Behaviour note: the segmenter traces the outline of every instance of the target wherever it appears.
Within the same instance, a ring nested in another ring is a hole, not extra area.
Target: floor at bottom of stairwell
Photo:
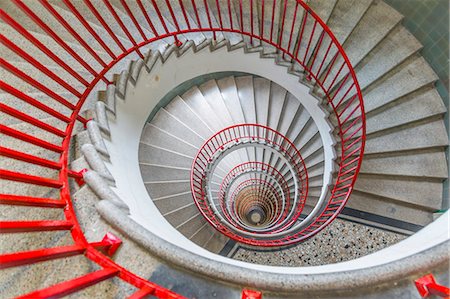
[[[233,257],[234,259],[252,263],[276,266],[312,266],[336,263],[353,259],[369,254],[394,244],[406,238],[407,236],[362,225],[343,220],[337,219],[320,233],[314,237],[304,242],[280,251],[272,252],[239,247]]]

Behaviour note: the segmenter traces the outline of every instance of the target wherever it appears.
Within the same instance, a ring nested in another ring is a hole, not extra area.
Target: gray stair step
[[[198,148],[205,140],[200,136],[190,129],[189,124],[185,124],[180,121],[164,108],[161,108],[155,116],[152,121],[152,125],[158,128],[162,129],[169,134],[183,140],[188,143]],[[154,142],[158,142],[156,139]]]
[[[388,152],[407,150],[415,150],[423,148],[442,147],[448,145],[448,139],[445,127],[443,121],[439,119],[438,120],[434,120],[424,123],[417,123],[408,126],[395,128],[395,129],[387,131],[383,131],[382,134],[373,134],[368,136],[366,140],[365,154]]]
[[[211,108],[211,110],[215,112],[216,121],[220,123],[223,127],[227,127],[233,125],[233,120],[229,111],[223,100],[220,90],[215,80],[211,80],[199,86],[199,89],[202,93],[206,101]]]
[[[367,90],[364,91],[364,100],[366,113],[380,107],[412,92],[423,86],[429,85],[437,80],[437,76],[422,57],[418,57],[412,60],[409,60],[391,72],[388,76],[376,83]]]
[[[383,40],[388,33],[401,21],[402,15],[382,1],[374,1],[360,21],[344,44],[344,48],[348,57],[352,65],[358,65],[361,60],[379,43]]]
[[[262,78],[254,78],[254,97],[255,103],[256,119],[257,123],[264,126],[268,125],[269,104],[270,94],[270,81],[266,79]]]
[[[124,46],[126,48],[130,48],[133,46],[125,34],[120,27],[118,23],[111,14],[105,6],[103,2],[98,0],[93,0],[92,4],[97,10],[116,36]],[[115,42],[105,30],[98,31],[102,26],[100,22],[91,12],[89,8],[84,3],[76,2],[71,4],[73,4],[76,8],[84,17],[88,21],[93,24],[97,25],[94,29],[101,37],[107,40],[106,45],[118,45]],[[59,7],[60,6],[65,9],[67,8],[63,3],[59,3]],[[54,4],[57,6],[59,1],[53,1]],[[104,9],[99,11],[99,7],[100,8]]]
[[[195,157],[197,150],[195,146],[188,143],[183,140],[171,135],[164,131],[150,124],[147,124],[144,129],[144,131],[141,136],[141,143],[145,143],[149,145],[155,145],[161,148],[166,149],[175,149],[180,150],[183,154],[191,157]]]
[[[359,63],[355,69],[356,73],[361,89],[365,89],[369,85],[389,72],[398,65],[402,63],[409,57],[421,49],[422,45],[417,41],[418,40],[402,26],[397,26]]]
[[[443,179],[447,177],[447,167],[445,162],[445,154],[443,151],[435,150],[421,150],[423,151],[401,152],[388,154],[372,155],[366,155],[361,166],[361,173],[373,174],[398,175],[414,177],[413,176],[425,178],[439,178]]]
[[[215,113],[210,106],[199,89],[194,87],[182,95],[183,99],[186,103],[204,122],[211,131],[216,132],[222,129],[223,125],[215,119]]]
[[[286,97],[287,97],[287,91],[279,85],[271,81],[269,108],[270,113],[268,115],[268,126],[273,129],[279,130],[279,123],[281,123],[283,117],[282,112]]]
[[[347,208],[357,209],[356,210],[370,213],[397,220],[419,225],[424,226],[432,222],[432,212],[422,210],[414,206],[396,201],[391,201],[388,199],[371,194],[358,191],[354,191],[346,205]]]
[[[192,195],[190,191],[182,193],[173,195],[174,196],[163,198],[164,199],[154,200],[155,204],[163,215],[173,211],[189,205],[193,203],[193,200]]]
[[[207,228],[211,226],[210,225],[206,220],[203,225],[190,237],[190,240],[198,245],[203,247],[204,246],[206,242],[208,242],[211,237],[211,233],[209,229]]]
[[[337,2],[329,19],[327,25],[341,45],[344,44],[370,6],[374,0],[355,1],[357,0],[350,0],[348,1],[339,1]],[[326,73],[329,65],[337,51],[335,47],[332,47],[327,56],[323,67],[321,71],[322,75]],[[328,48],[323,45],[317,55],[317,61],[322,61],[325,56]],[[338,65],[334,64],[333,69],[341,67]],[[317,72],[319,67],[318,63],[315,72]]]
[[[214,133],[206,127],[203,122],[196,113],[194,113],[181,97],[176,97],[165,107],[170,113],[184,124],[189,125],[189,128],[196,133],[201,136],[206,140]]]
[[[204,248],[214,253],[219,253],[224,247],[228,241],[230,239],[226,237],[226,236],[219,232],[215,230],[215,229],[208,225],[209,235],[210,233],[211,237],[208,242],[204,245]]]
[[[245,123],[245,116],[239,100],[239,97],[236,83],[234,77],[227,77],[216,81],[218,86],[224,102],[226,106],[229,111],[233,121],[233,123],[237,124],[241,124]]]
[[[65,93],[69,91],[58,83],[48,77],[43,75],[41,71],[35,68],[29,63],[9,61],[10,63],[23,72],[48,88],[58,93],[60,92]],[[35,93],[40,91],[31,85],[27,83],[18,77],[9,72],[5,72],[3,75],[3,81],[21,91],[25,93]],[[86,87],[70,75],[63,69],[59,67],[46,67],[62,80],[67,83],[72,87],[78,92],[82,93]],[[91,75],[79,69],[77,73],[81,74],[85,79]]]
[[[181,180],[190,180],[190,168],[168,167],[164,165],[152,165],[140,163],[140,168],[142,176],[144,182],[160,181]]]
[[[32,105],[13,96],[7,93],[0,93],[0,102],[19,111],[40,120],[52,118],[53,116],[47,113],[42,110],[37,108]],[[65,106],[57,102],[57,101],[42,93],[31,93],[27,95],[38,101],[44,105],[51,108],[64,115],[70,117],[71,110]],[[1,123],[8,126],[21,123],[22,121],[12,117],[8,119],[0,118]],[[67,94],[59,94],[65,98],[70,99],[74,98]],[[63,126],[59,126],[60,128]]]
[[[292,94],[288,93],[286,96],[286,99],[283,106],[283,109],[282,113],[283,117],[280,118],[278,128],[279,132],[285,136],[289,139],[290,136],[287,136],[288,131],[292,123],[293,123],[299,109],[301,109],[300,107],[300,103]]]
[[[154,200],[164,197],[170,196],[176,194],[182,193],[190,191],[190,180],[185,181],[176,181],[162,182],[158,182],[144,183],[151,198]]]
[[[154,146],[141,143],[139,149],[139,159],[140,163],[145,163],[159,165],[164,165],[172,167],[177,167],[186,168],[191,167],[193,158],[182,153],[178,153],[170,150],[161,148]]]
[[[243,111],[246,123],[257,123],[256,116],[256,110],[254,96],[253,78],[250,76],[245,76],[243,77],[239,77],[235,78],[237,88],[241,106]]]
[[[446,112],[446,108],[436,89],[431,89],[426,91],[420,91],[388,105],[383,106],[366,117],[366,124],[367,128],[366,133],[368,134],[382,130],[387,129],[406,124],[423,119],[444,114]]]
[[[441,181],[426,181],[420,178],[395,176],[385,176],[360,174],[354,188],[359,191],[363,192],[388,198],[389,199],[411,204],[421,207],[430,211],[437,210],[441,208],[442,186]]]

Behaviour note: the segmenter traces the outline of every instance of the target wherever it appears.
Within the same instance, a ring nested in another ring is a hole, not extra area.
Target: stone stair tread
[[[286,100],[287,93],[286,89],[283,88],[277,84],[271,81],[269,108],[270,113],[268,115],[268,126],[273,129],[279,130],[279,123],[281,123],[283,117],[282,114],[283,106]]]
[[[394,152],[390,154],[368,155],[364,158],[361,168],[361,173],[374,174],[396,175],[427,178],[439,178],[443,179],[447,177],[447,165],[442,161],[445,161],[445,153],[441,151],[431,150],[422,150],[424,151],[404,152]],[[424,167],[425,164],[428,167]]]
[[[421,207],[430,211],[440,209],[441,205],[442,187],[441,182],[430,181],[426,181],[415,178],[407,178],[395,176],[382,176],[361,174],[358,179],[354,188],[359,191],[384,197],[401,202],[408,203]]]
[[[166,107],[167,110],[184,124],[189,124],[189,128],[196,133],[201,136],[206,140],[208,137],[212,136],[213,132],[209,130],[205,125],[204,127],[203,121],[199,118],[197,114],[191,110],[191,109],[185,102],[181,97],[177,97],[169,103]]]
[[[253,78],[250,76],[239,77],[235,78],[237,88],[241,106],[245,117],[246,123],[256,123],[256,112],[253,89],[254,91],[253,82]]]
[[[221,92],[215,80],[209,80],[199,86],[199,89],[202,93],[204,98],[208,104],[214,112],[217,120],[223,127],[227,127],[233,125],[233,120],[229,111],[222,97]]]
[[[376,83],[367,90],[364,91],[364,100],[366,113],[389,103],[418,89],[423,86],[429,85],[437,80],[437,76],[431,68],[422,57],[418,57],[418,58],[408,61],[390,72],[389,76]]]
[[[296,115],[301,106],[299,100],[295,98],[292,94],[288,93],[286,97],[286,99],[283,106],[283,112],[282,110],[283,117],[281,118],[280,119],[278,127],[279,132],[291,140],[289,135],[288,137],[287,134],[290,126],[294,121]]]
[[[234,77],[227,77],[216,81],[221,93],[226,106],[229,111],[232,118],[234,124],[240,124],[245,123],[245,118],[243,110],[240,104],[238,92],[236,84]]]
[[[139,159],[140,163],[146,163],[158,165],[165,165],[171,167],[180,167],[184,168],[191,167],[193,158],[185,155],[154,146],[141,143],[139,149]]]
[[[448,138],[445,127],[442,120],[438,119],[423,123],[414,124],[409,126],[397,128],[395,130],[385,131],[381,132],[384,134],[377,134],[369,135],[366,140],[365,154],[399,151],[436,147],[443,147],[448,145]]]
[[[154,200],[155,205],[157,206],[160,211],[164,215],[168,213],[186,206],[192,203],[193,203],[191,191],[187,191],[179,194],[175,194],[170,197],[162,198],[164,199]]]
[[[152,199],[157,199],[159,198],[181,193],[190,191],[190,181],[177,182],[173,181],[171,182],[157,182],[149,183],[145,184],[146,187],[149,194]]]
[[[193,111],[201,118],[211,131],[216,132],[224,127],[214,118],[215,113],[209,105],[201,92],[198,88],[194,87],[185,93],[181,96],[186,103],[186,104],[190,106]]]
[[[436,89],[431,89],[424,92],[416,93],[393,103],[383,106],[378,110],[366,116],[366,127],[367,125],[366,133],[368,134],[382,130],[396,127],[413,122],[427,118],[440,115],[446,113],[446,108],[441,98]]]
[[[210,236],[212,233],[212,237],[209,240],[204,246],[204,248],[214,253],[219,253],[224,247],[225,246],[229,239],[224,235],[214,229],[210,226],[208,226],[209,232],[210,230]]]
[[[268,125],[267,121],[268,121],[269,106],[270,90],[270,81],[266,79],[262,78],[254,78],[253,82],[254,90],[254,94],[256,118],[256,123],[264,126]]]
[[[28,63],[22,62],[8,61],[13,65],[20,70],[37,81],[53,91],[60,92],[64,93],[68,91],[62,86],[48,77],[42,75],[42,72]],[[2,79],[6,83],[25,93],[39,92],[39,90],[30,84],[26,83],[16,76],[9,72],[5,72]],[[84,91],[85,86],[83,85],[66,72],[65,70],[59,67],[52,67],[48,66],[47,68],[51,71],[57,76],[61,79],[66,82],[77,91],[80,92]],[[77,72],[78,74],[89,76],[86,72],[79,70]]]
[[[422,226],[425,226],[433,221],[432,212],[420,209],[416,206],[412,206],[407,203],[403,203],[398,201],[391,201],[387,198],[379,197],[375,195],[358,191],[354,191],[345,207],[355,209],[357,210],[370,213],[397,220]]]
[[[197,150],[194,146],[180,139],[175,137],[160,129],[149,124],[145,126],[144,131],[141,138],[141,142],[144,143],[157,146],[164,149],[176,149],[183,153],[183,154],[188,156],[195,157]]]
[[[154,165],[140,164],[140,168],[142,176],[144,182],[160,181],[177,180],[183,180],[190,179],[190,168],[178,168],[166,167],[165,165],[157,166],[159,165]]]
[[[344,48],[348,57],[353,65],[357,65],[379,42],[383,40],[388,33],[401,21],[402,15],[382,1],[374,1],[344,44]],[[377,30],[372,30],[376,26]]]
[[[180,121],[176,118],[168,111],[162,107],[158,112],[153,119],[152,122],[153,125],[158,128],[164,128],[164,131],[171,135],[176,137],[182,139],[193,146],[198,147],[204,142],[204,139],[191,130],[189,124],[185,124]]]

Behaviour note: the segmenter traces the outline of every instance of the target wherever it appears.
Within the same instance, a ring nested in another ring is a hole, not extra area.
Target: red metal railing
[[[221,208],[221,212],[229,222],[240,229],[245,229],[235,221],[236,217],[233,217],[229,214],[234,212],[236,204],[235,199],[240,191],[240,186],[236,187],[233,192],[230,192],[230,187],[234,180],[245,173],[256,172],[267,175],[277,182],[281,188],[281,193],[284,197],[282,200],[280,192],[274,191],[277,198],[276,206],[274,210],[269,210],[275,214],[280,214],[274,225],[279,224],[289,212],[289,208],[291,204],[291,193],[289,189],[290,185],[286,181],[284,177],[277,169],[266,163],[253,161],[251,162],[242,163],[233,168],[225,177],[221,183],[217,197]],[[232,194],[227,201],[227,194],[231,194]],[[284,211],[284,213],[279,213],[279,211]]]
[[[202,146],[194,159],[191,171],[191,190],[196,204],[202,214],[209,223],[218,230],[229,237],[237,241],[248,244],[260,246],[278,246],[298,241],[292,235],[279,237],[271,234],[257,234],[259,238],[255,235],[239,229],[240,226],[230,226],[221,215],[218,211],[207,192],[207,182],[212,175],[213,171],[211,167],[216,161],[226,155],[228,150],[235,148],[239,145],[252,146],[252,144],[264,145],[268,149],[273,149],[286,159],[286,164],[293,169],[293,176],[297,182],[295,185],[296,190],[294,196],[290,196],[290,192],[288,189],[289,199],[284,208],[281,222],[283,229],[288,228],[297,221],[305,205],[308,187],[308,178],[305,164],[299,152],[291,141],[277,131],[265,126],[254,124],[238,124],[221,130],[208,139]],[[224,207],[224,203],[230,198],[222,198],[219,206]],[[279,233],[279,229],[271,233]],[[239,164],[235,170],[240,169]],[[274,238],[267,239],[269,236]],[[227,180],[226,176],[223,180]],[[289,197],[293,197],[292,201]]]
[[[24,132],[1,124],[1,133],[19,141],[54,153],[51,159],[31,155],[20,148],[2,148],[1,154],[19,162],[30,163],[55,170],[58,174],[56,178],[49,178],[2,169],[2,180],[17,181],[30,185],[39,185],[59,191],[59,199],[42,198],[18,194],[0,194],[1,204],[30,206],[63,209],[66,219],[62,221],[6,221],[1,224],[1,233],[53,230],[69,230],[77,248],[51,248],[33,254],[55,258],[69,254],[80,253],[104,268],[99,271],[49,288],[29,296],[62,296],[114,276],[126,281],[140,289],[132,298],[140,298],[150,294],[162,298],[176,298],[176,295],[137,276],[116,264],[96,247],[87,242],[76,218],[69,187],[69,176],[80,180],[80,176],[69,169],[69,149],[76,122],[86,124],[87,120],[80,115],[80,109],[95,87],[100,84],[112,84],[110,70],[122,59],[133,53],[139,57],[143,57],[142,48],[161,40],[179,45],[185,34],[198,33],[211,34],[215,38],[223,33],[241,35],[250,46],[263,45],[266,51],[279,53],[286,59],[299,67],[304,74],[324,95],[334,112],[340,144],[339,170],[326,209],[302,233],[301,238],[309,237],[322,229],[335,218],[343,207],[351,192],[360,168],[365,139],[365,119],[361,92],[353,69],[343,49],[327,26],[304,2],[299,0],[233,1],[208,1],[180,0],[175,7],[172,1],[124,1],[113,5],[107,0],[92,5],[89,0],[79,1],[64,0],[60,3],[52,4],[45,0],[31,3],[18,0],[13,0],[3,5],[0,15],[1,20],[14,31],[14,35],[1,34],[0,41],[7,50],[39,72],[39,76],[28,73],[10,61],[0,57],[0,66],[15,79],[10,83],[7,78],[0,82],[0,88],[9,95],[53,117],[58,125],[44,125],[37,119],[11,105],[3,104],[2,111],[28,124],[45,128],[47,132],[58,139],[47,140],[37,134]],[[37,260],[17,252],[17,263],[31,263]],[[76,21],[67,19],[54,6],[60,5],[74,16]],[[29,27],[47,35],[49,39],[44,43]],[[34,97],[36,93],[45,94],[50,105]],[[54,17],[54,22],[47,23],[48,17],[42,17],[42,11]],[[26,90],[15,85],[17,79],[27,85]],[[47,63],[58,66],[64,72],[55,72]],[[10,15],[18,11],[25,15],[17,19]],[[14,41],[17,36],[27,42],[27,46]],[[94,49],[100,49],[107,54],[102,56]],[[123,19],[124,15],[131,19],[131,24]],[[66,35],[71,37],[70,43],[65,41]],[[56,85],[62,92],[55,91]]]

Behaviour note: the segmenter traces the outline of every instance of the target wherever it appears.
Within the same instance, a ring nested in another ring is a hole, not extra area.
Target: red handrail
[[[276,50],[288,59],[302,67],[308,79],[313,81],[322,90],[335,113],[341,146],[340,168],[327,207],[304,233],[303,238],[309,237],[321,230],[336,217],[349,197],[359,171],[365,143],[365,118],[361,92],[352,66],[342,47],[327,26],[302,0],[292,0],[295,8],[287,47],[283,43],[283,37],[277,37],[276,28],[284,30],[287,7],[287,1],[272,1],[272,14],[266,21],[270,23],[270,37],[265,37],[264,28],[254,29],[254,20],[261,8],[255,0],[250,0],[249,10],[239,0],[238,18],[239,26],[233,26],[230,1],[216,1],[217,11],[223,14],[228,11],[229,27],[222,14],[220,24],[215,26],[207,1],[179,0],[182,14],[177,14],[170,1],[158,5],[152,0],[153,7],[144,7],[140,0],[136,1],[154,36],[149,38],[142,34],[137,37],[131,35],[130,30],[108,1],[95,7],[87,0],[76,4],[86,6],[94,15],[107,35],[103,36],[97,32],[83,14],[68,0],[62,1],[78,20],[80,24],[109,56],[111,60],[101,59],[93,50],[94,46],[77,33],[76,28],[55,11],[47,1],[42,0],[32,4],[52,15],[93,59],[99,63],[100,68],[92,67],[83,56],[61,37],[59,28],[52,28],[21,0],[13,0],[16,9],[23,12],[57,44],[64,49],[68,61],[54,53],[23,26],[2,9],[0,17],[45,56],[70,74],[84,86],[84,90],[75,90],[50,70],[41,64],[38,57],[32,57],[28,50],[10,42],[7,36],[0,39],[12,51],[40,69],[42,75],[69,89],[78,99],[74,103],[4,59],[0,59],[0,64],[4,69],[31,86],[34,90],[43,92],[57,104],[70,109],[70,114],[66,115],[37,101],[31,96],[5,82],[0,82],[3,90],[60,120],[65,129],[61,144],[53,144],[38,137],[1,125],[1,132],[17,139],[58,153],[59,177],[50,183],[46,178],[30,177],[20,173],[7,172],[6,179],[49,184],[60,191],[60,198],[55,200],[16,195],[2,195],[0,203],[5,204],[25,204],[55,208],[64,208],[66,220],[58,224],[29,222],[7,223],[9,232],[27,227],[31,229],[70,229],[75,245],[87,249],[85,256],[105,268],[101,271],[49,289],[44,293],[56,295],[78,290],[90,284],[115,275],[140,289],[135,297],[151,294],[159,297],[176,298],[175,294],[138,277],[117,264],[88,244],[78,223],[72,203],[68,181],[72,173],[69,167],[69,150],[72,135],[76,121],[87,122],[80,114],[80,109],[98,82],[111,83],[107,78],[112,67],[125,57],[134,52],[141,56],[140,49],[154,42],[171,38],[176,42],[181,34],[212,32],[215,39],[217,32],[226,32],[249,37],[252,45],[257,39],[261,44]],[[19,161],[30,161],[56,167],[54,163],[23,153],[18,149],[9,149],[5,154]],[[314,30],[321,33],[320,41],[315,50],[311,50],[313,35],[304,37],[308,19],[314,20]],[[189,4],[193,6],[197,24],[190,22],[186,29],[179,26],[189,13],[186,8]],[[119,39],[112,26],[111,19],[115,20],[132,46],[127,47],[122,43],[124,36]],[[144,24],[135,23],[132,8],[128,9],[125,1],[121,1],[125,11],[140,33]],[[149,13],[157,14],[165,32],[157,32]],[[41,124],[32,118],[10,110],[14,114],[31,123]],[[203,9],[209,22],[202,24],[197,9]],[[305,55],[299,56],[303,39],[309,40]],[[172,18],[175,30],[167,27],[166,19]],[[281,20],[275,17],[276,8],[282,9]],[[351,87],[343,92],[343,87],[351,80]],[[79,64],[82,68],[73,68],[73,61]],[[110,19],[103,18],[99,10],[105,15],[109,13]],[[111,39],[116,44],[108,44],[108,34]],[[302,32],[298,37],[295,32]],[[55,133],[62,134],[52,129]]]

